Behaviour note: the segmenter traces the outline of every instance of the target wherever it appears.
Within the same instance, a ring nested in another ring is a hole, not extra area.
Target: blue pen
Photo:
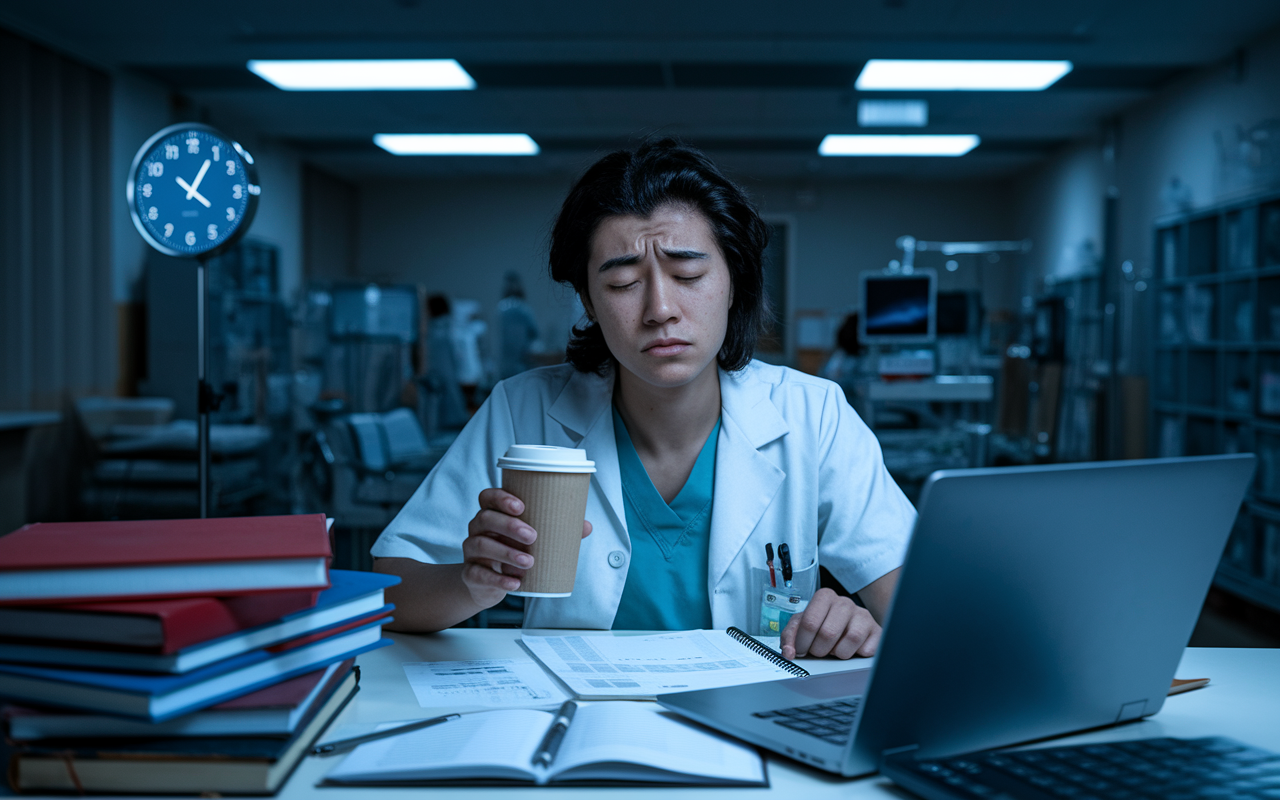
[[[789,546],[784,543],[778,546],[778,555],[781,562],[782,575],[784,583],[784,587],[789,588],[791,587],[793,572],[789,552]]]

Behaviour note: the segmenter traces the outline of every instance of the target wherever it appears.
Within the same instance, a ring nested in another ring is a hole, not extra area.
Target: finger
[[[510,565],[517,568],[526,569],[533,565],[533,557],[524,551],[503,543],[490,536],[481,535],[466,538],[463,544],[464,561],[469,562],[481,560],[493,562],[499,565]]]
[[[482,491],[479,496],[479,501],[481,509],[489,509],[513,515],[518,515],[524,512],[524,504],[518,497],[500,488],[490,488]]]
[[[843,634],[833,649],[832,654],[841,659],[848,659],[857,655],[860,649],[877,626],[871,616],[866,610],[855,606],[854,612]]]
[[[480,589],[482,593],[492,592],[503,593],[519,589],[520,579],[513,576],[504,575],[477,563],[470,563],[463,569],[463,580],[470,590]]]
[[[488,510],[480,510],[468,524],[468,532],[471,537],[487,534],[498,534],[523,544],[531,544],[536,538],[536,531],[526,523],[517,518],[498,511]]]
[[[593,529],[592,525],[589,521],[585,520],[584,521],[582,538],[586,539],[585,538],[590,535]]]
[[[870,633],[856,652],[856,655],[866,657],[874,656],[878,650],[878,647],[882,637],[883,632],[881,626],[873,621]]]
[[[815,594],[804,611],[800,615],[794,644],[797,655],[810,654],[812,644],[835,596],[834,592],[827,589],[822,589]]]
[[[847,598],[839,598],[832,602],[825,617],[818,627],[818,631],[808,650],[810,656],[824,657],[830,655],[848,628],[853,615],[853,609],[857,607]]]
[[[780,647],[784,658],[788,660],[794,660],[797,655],[795,643],[802,615],[793,615],[781,633],[780,642]]]

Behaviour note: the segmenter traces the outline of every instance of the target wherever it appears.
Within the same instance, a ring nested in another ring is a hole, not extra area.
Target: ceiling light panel
[[[414,60],[252,60],[247,63],[248,69],[279,88],[292,91],[380,91],[445,90],[468,90],[476,88],[475,80],[453,59],[418,59]]]
[[[376,134],[373,141],[376,145],[395,155],[493,155],[526,156],[536,155],[541,151],[538,145],[528,134]]]
[[[855,83],[855,89],[866,91],[892,90],[909,91],[1037,91],[1045,89],[1071,71],[1071,61],[1040,61],[920,60],[898,60],[872,59],[867,62]]]
[[[825,136],[818,148],[820,156],[962,156],[970,151],[980,143],[978,135],[841,135],[833,134]]]
[[[859,100],[857,116],[859,127],[925,127],[928,123],[928,102],[923,100]]]

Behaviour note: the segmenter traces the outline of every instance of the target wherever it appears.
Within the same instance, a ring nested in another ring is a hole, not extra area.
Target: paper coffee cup
[[[534,559],[534,566],[526,571],[519,590],[509,593],[518,596],[541,597],[567,597],[572,593],[576,574],[591,473],[595,472],[594,462],[586,459],[585,450],[542,445],[512,445],[496,464],[503,471],[502,488],[524,502],[524,512],[518,516],[536,531],[537,537],[528,550]]]

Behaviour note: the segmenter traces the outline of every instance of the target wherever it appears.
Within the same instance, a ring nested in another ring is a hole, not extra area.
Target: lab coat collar
[[[786,434],[790,428],[770,398],[769,386],[755,375],[757,367],[753,364],[736,373],[720,372],[722,407],[721,428],[717,443],[714,508],[711,523],[708,587],[713,592],[755,529],[783,483],[786,474],[758,450]]]
[[[575,369],[559,395],[546,413],[563,427],[575,447],[583,449],[596,466],[594,477],[597,488],[613,516],[617,531],[626,531],[626,520],[611,409],[614,382],[612,372],[604,376],[580,372]]]

